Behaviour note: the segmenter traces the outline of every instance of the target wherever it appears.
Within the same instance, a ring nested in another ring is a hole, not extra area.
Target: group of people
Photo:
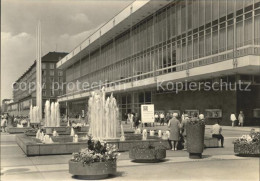
[[[165,117],[165,114],[162,112],[158,112],[160,113],[155,113],[154,118],[155,118],[155,122],[161,124],[159,125],[164,125],[165,123],[168,124],[168,123],[171,118],[172,117],[170,113],[167,113]]]
[[[178,114],[177,113],[173,113],[171,118],[168,123],[168,126],[170,130],[170,135],[169,140],[171,141],[172,149],[172,150],[176,151],[178,147],[181,148],[182,146],[177,144],[183,144],[183,149],[186,150],[187,148],[187,136],[186,131],[187,123],[190,121],[204,121],[204,115],[202,114],[198,115],[196,112],[192,117],[190,117],[186,114],[183,115],[181,120],[178,118]],[[216,139],[221,140],[221,147],[224,147],[224,138],[222,134],[222,129],[218,122],[218,120],[212,127],[211,133],[213,138],[218,138]]]
[[[236,115],[233,113],[231,114],[230,119],[232,123],[232,127],[236,126],[235,125],[235,123],[238,119],[238,127],[239,126],[243,127],[245,118],[243,111],[240,111],[239,116],[238,114],[238,118],[237,120]]]
[[[125,121],[126,125],[129,121],[131,129],[137,129],[139,126],[141,122],[141,118],[139,114],[137,113],[125,113],[124,120],[125,118]]]

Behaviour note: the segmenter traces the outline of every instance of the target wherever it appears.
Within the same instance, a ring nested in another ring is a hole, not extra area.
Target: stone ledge
[[[8,133],[12,134],[23,133],[27,130],[32,129],[29,127],[24,127],[20,128],[14,127],[8,127],[8,131],[7,129]]]
[[[17,143],[21,148],[27,156],[46,155],[68,154],[70,154],[74,152],[77,152],[84,148],[86,148],[87,144],[85,141],[76,143],[72,142],[64,142],[62,143],[56,142],[49,144],[37,143],[36,139],[34,137],[30,137],[22,134],[20,135],[16,135],[16,141]],[[150,140],[142,140],[122,141],[118,141],[108,142],[111,144],[116,145],[116,146],[119,150],[120,151],[128,151],[134,146],[139,145],[137,144],[144,145],[150,145],[157,146],[161,145],[162,146],[166,149],[170,149],[171,148],[170,144],[168,140],[156,139],[152,139]],[[205,138],[205,141],[204,141],[206,148],[214,147],[218,147],[218,140],[215,138]]]

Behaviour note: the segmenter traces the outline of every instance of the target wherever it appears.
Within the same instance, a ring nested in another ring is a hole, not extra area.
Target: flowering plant
[[[187,121],[187,124],[198,125],[205,125],[205,123],[204,119],[200,119],[196,117],[192,118]]]
[[[84,125],[81,123],[73,123],[72,126],[74,128],[80,128]]]
[[[72,161],[78,162],[82,162],[84,164],[82,165],[90,164],[95,162],[99,162],[114,161],[116,160],[119,154],[115,145],[107,144],[107,143],[94,140],[90,137],[87,143],[88,147],[84,149],[83,149],[79,152],[75,152],[71,155],[73,156],[71,160]]]
[[[242,135],[242,137],[238,138],[233,142],[235,143],[240,143],[249,144],[258,143],[259,145],[260,141],[260,132],[252,132],[248,135]]]

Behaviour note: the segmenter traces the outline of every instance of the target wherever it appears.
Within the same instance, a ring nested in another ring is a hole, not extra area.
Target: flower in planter
[[[235,139],[233,143],[234,143],[234,152],[236,153],[250,155],[259,155],[260,153],[260,146],[259,148],[260,140],[260,132],[251,131],[249,135],[243,135],[239,138]]]
[[[258,143],[259,145],[260,141],[260,132],[250,131],[252,132],[248,135],[243,135],[239,138],[235,139],[233,143],[243,143],[245,144]]]
[[[129,152],[129,157],[134,160],[152,160],[157,161],[162,159],[166,157],[166,148],[162,145],[156,145],[156,146],[149,144],[139,144],[132,147],[132,148]]]
[[[90,136],[89,139],[87,143],[87,148],[83,149],[79,152],[75,152],[72,154],[72,158],[71,161],[80,162],[84,163],[83,164],[83,165],[90,164],[96,162],[100,162],[115,161],[119,155],[118,151],[115,145],[108,144],[104,142],[102,143],[101,141],[97,140],[92,140],[92,138]]]
[[[202,115],[200,115],[200,118],[195,117],[190,119],[189,120],[187,123],[187,124],[198,125],[205,125],[204,116]]]

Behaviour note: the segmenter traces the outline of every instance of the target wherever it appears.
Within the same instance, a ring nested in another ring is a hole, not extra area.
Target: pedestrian
[[[166,116],[166,122],[168,126],[168,124],[170,119],[172,118],[170,113],[167,113]]]
[[[134,121],[134,117],[133,113],[129,113],[128,116],[129,122],[130,120],[130,126],[132,130],[134,126],[134,122],[133,119]]]
[[[6,132],[6,128],[7,122],[6,116],[2,116],[1,121],[1,128],[2,132]]]
[[[235,122],[237,119],[235,115],[235,114],[232,113],[230,117],[230,119],[232,122],[232,127],[236,126],[235,125]]]
[[[128,116],[126,112],[124,115],[125,124],[127,124],[128,118]]]
[[[221,147],[224,147],[224,138],[222,134],[222,127],[220,126],[218,121],[216,121],[216,122],[212,127],[211,133],[212,131],[212,137],[214,138],[218,138],[216,139],[221,140]]]
[[[165,117],[163,112],[161,112],[160,115],[160,125],[164,125],[164,121]]]
[[[184,114],[183,116],[183,120],[181,124],[181,133],[183,137],[184,143],[184,149],[182,150],[187,150],[187,136],[186,132],[187,124],[188,123],[190,119],[189,120],[188,114]]]
[[[180,122],[177,118],[178,114],[176,113],[174,113],[173,116],[173,118],[169,120],[168,126],[170,129],[170,136],[169,140],[171,141],[172,149],[173,151],[177,150],[177,146],[180,136],[180,130],[181,126]]]
[[[244,119],[245,117],[242,110],[241,112],[240,110],[240,113],[238,117],[239,125],[239,126],[243,127],[244,123]]]
[[[155,116],[155,121],[156,123],[160,121],[157,120],[159,120],[159,116],[157,112],[156,111],[154,118]]]
[[[140,118],[138,113],[135,113],[134,120],[134,128],[137,129],[140,123]]]

